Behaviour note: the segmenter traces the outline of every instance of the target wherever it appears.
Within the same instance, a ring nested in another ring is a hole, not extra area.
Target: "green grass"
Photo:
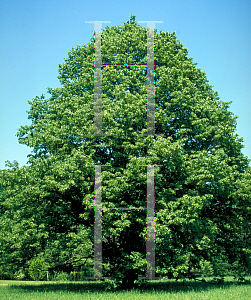
[[[148,282],[144,288],[140,289],[136,289],[129,291],[118,291],[114,292],[110,291],[105,291],[105,286],[103,282],[53,282],[15,281],[0,281],[0,299],[3,300],[36,300],[40,299],[65,300],[73,299],[106,300],[111,300],[116,299],[120,300],[124,299],[129,300],[135,299],[139,300],[160,300],[164,299],[191,300],[200,300],[204,299],[221,300],[229,299],[238,300],[247,300],[251,299],[251,289],[250,278],[246,283],[240,284],[229,277],[225,279],[227,282],[221,285],[211,284],[189,280],[185,281],[185,285],[180,281],[176,282],[172,280],[166,280]]]

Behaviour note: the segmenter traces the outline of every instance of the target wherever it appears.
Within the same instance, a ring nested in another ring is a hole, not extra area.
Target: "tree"
[[[83,222],[79,221],[79,207],[80,205],[78,197],[81,197],[81,192],[76,196],[78,194],[72,185],[72,180],[66,177],[69,175],[65,168],[61,168],[64,164],[58,163],[53,166],[57,171],[55,173],[51,165],[43,161],[37,159],[36,164],[31,167],[23,167],[19,168],[17,163],[9,164],[10,169],[1,171],[0,176],[1,191],[0,196],[1,209],[0,222],[0,244],[1,262],[3,271],[10,268],[8,278],[22,267],[29,268],[29,261],[38,255],[42,256],[48,266],[48,271],[72,270],[77,262],[77,264],[83,265],[90,256],[92,246],[91,242],[88,238],[91,230],[84,226]],[[54,175],[49,174],[50,169]]]
[[[250,181],[248,170],[248,160],[241,152],[243,140],[236,133],[236,117],[228,110],[231,102],[223,102],[209,84],[206,76],[188,56],[188,51],[177,39],[175,33],[154,30],[155,90],[155,124],[156,136],[139,134],[146,134],[146,67],[139,65],[147,62],[147,29],[137,24],[135,17],[131,17],[123,26],[106,27],[102,33],[102,54],[103,64],[117,64],[102,69],[102,110],[103,133],[110,136],[92,136],[94,125],[94,59],[95,53],[94,36],[87,45],[73,47],[63,65],[59,65],[60,88],[48,88],[49,100],[42,95],[30,101],[29,119],[33,122],[30,126],[21,126],[17,134],[20,142],[32,148],[28,167],[12,166],[10,170],[1,171],[1,202],[2,208],[1,229],[14,217],[14,229],[7,229],[14,245],[19,244],[20,249],[13,254],[5,237],[0,237],[3,241],[2,251],[7,261],[19,256],[22,263],[41,252],[53,269],[58,265],[71,271],[76,257],[83,263],[89,255],[93,255],[94,193],[94,168],[87,166],[100,164],[108,166],[102,168],[102,207],[145,207],[147,174],[144,165],[162,165],[155,168],[155,217],[156,273],[173,278],[184,278],[192,275],[195,268],[208,270],[216,276],[221,276],[234,263],[238,265],[238,273],[248,266],[250,226],[243,225],[243,218],[250,225],[250,216],[245,211],[250,205],[250,190],[243,191]],[[144,274],[146,266],[146,212],[134,210],[102,210],[104,276],[111,276],[125,287],[131,287],[138,274]],[[138,66],[117,66],[125,63]],[[24,221],[29,231],[24,232]],[[240,233],[245,230],[245,241]]]
[[[37,256],[39,257],[35,257],[31,260],[29,268],[29,274],[31,278],[37,281],[42,279],[45,277],[46,273],[47,270],[46,265],[43,259],[44,258]]]

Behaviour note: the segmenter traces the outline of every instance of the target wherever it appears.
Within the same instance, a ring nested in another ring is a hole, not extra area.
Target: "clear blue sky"
[[[110,25],[121,25],[129,19],[131,14],[136,15],[136,21],[163,21],[164,23],[155,25],[158,31],[176,31],[177,37],[188,50],[189,54],[202,70],[206,72],[209,82],[219,94],[222,101],[233,101],[230,110],[238,117],[237,133],[244,138],[244,155],[251,158],[251,58],[251,0],[160,0],[152,1],[142,0],[108,1],[94,0],[89,1],[81,0],[2,0],[0,6],[0,152],[0,169],[5,168],[5,160],[17,160],[22,167],[27,161],[27,155],[32,149],[18,143],[16,135],[18,128],[22,125],[30,124],[26,111],[30,109],[27,101],[46,92],[46,87],[59,87],[58,74],[58,64],[63,63],[70,49],[78,45],[87,44],[93,34],[94,24],[85,24],[85,21],[111,21]]]

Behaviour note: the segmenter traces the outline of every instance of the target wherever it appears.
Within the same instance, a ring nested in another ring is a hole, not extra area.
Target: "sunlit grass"
[[[168,299],[187,300],[194,300],[209,299],[216,300],[234,299],[247,300],[251,299],[251,290],[250,277],[248,283],[242,284],[239,283],[230,278],[226,278],[226,283],[221,285],[198,282],[190,280],[185,281],[184,286],[182,281],[176,282],[172,280],[165,280],[157,282],[150,282],[143,288],[135,289],[128,291],[118,291],[114,292],[110,291],[105,291],[105,286],[104,282],[69,282],[65,283],[61,282],[48,282],[44,281],[40,282],[28,281],[0,281],[0,291],[1,299],[8,300],[16,299],[20,300],[57,299],[65,299],[67,300],[72,299],[76,300],[81,299],[100,300],[116,299],[120,300],[124,299],[129,300],[137,299],[147,300],[145,299],[156,300]]]

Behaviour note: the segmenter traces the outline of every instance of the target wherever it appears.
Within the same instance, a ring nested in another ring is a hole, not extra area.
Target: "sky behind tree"
[[[5,168],[5,160],[17,160],[22,167],[27,161],[27,156],[32,149],[18,143],[16,134],[21,125],[31,125],[27,112],[30,107],[27,101],[43,93],[48,96],[46,87],[56,88],[60,86],[58,75],[58,65],[64,63],[64,59],[71,48],[88,43],[93,35],[94,25],[85,23],[85,21],[110,21],[110,24],[104,24],[102,28],[106,26],[121,25],[129,19],[131,14],[136,16],[136,21],[163,21],[162,24],[154,24],[158,31],[176,32],[177,37],[188,51],[188,56],[193,58],[199,68],[205,72],[210,85],[218,92],[222,101],[233,101],[229,110],[239,117],[237,121],[237,133],[244,138],[244,145],[243,154],[251,159],[251,88],[251,2],[247,0],[178,0],[174,1],[166,0],[155,1],[129,0],[106,1],[96,0],[89,1],[79,0],[45,0],[41,1],[27,0],[5,0],[0,3],[0,70],[0,169]]]

